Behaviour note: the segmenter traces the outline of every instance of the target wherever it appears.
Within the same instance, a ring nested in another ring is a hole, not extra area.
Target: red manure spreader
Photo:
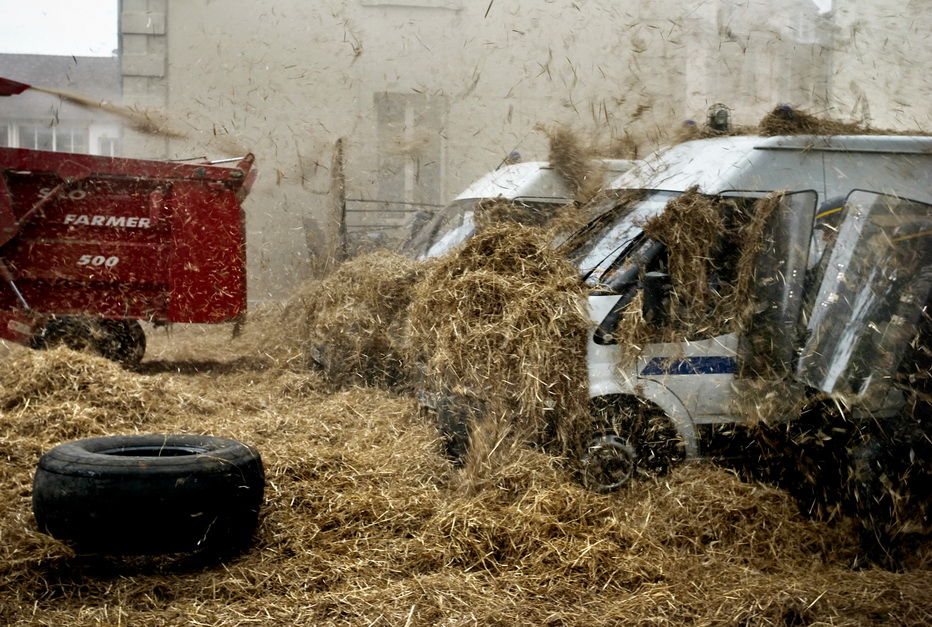
[[[246,308],[245,227],[241,203],[254,181],[253,156],[200,164],[116,158],[0,147],[0,337],[38,348],[64,343],[74,348],[86,348],[125,364],[137,363],[145,352],[145,336],[139,321],[157,323],[216,323],[238,319]]]

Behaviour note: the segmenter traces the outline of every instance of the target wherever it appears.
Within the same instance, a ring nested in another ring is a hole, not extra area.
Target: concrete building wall
[[[166,29],[167,0],[121,0],[120,27],[121,60],[124,102],[143,108],[167,109],[168,105],[167,59],[168,51]],[[168,145],[165,137],[142,134],[127,128],[124,140],[126,153],[134,156],[150,158],[162,158],[168,155]]]
[[[932,0],[908,0],[904,2],[852,0],[833,0],[837,34],[835,42],[831,107],[835,114],[869,122],[873,127],[882,128],[929,131],[932,126],[932,77],[928,70],[932,61],[932,45],[928,42],[932,29]]]
[[[643,151],[663,141],[687,119],[702,119],[709,105],[721,101],[732,107],[736,122],[753,123],[778,102],[850,115],[850,98],[836,95],[837,83],[858,72],[852,59],[882,44],[879,35],[853,40],[818,12],[811,0],[792,0],[776,5],[766,0],[723,0],[689,4],[670,0],[515,0],[489,3],[466,0],[280,0],[273,3],[236,0],[123,0],[124,81],[127,102],[166,108],[184,139],[148,139],[136,146],[173,158],[233,156],[253,151],[261,174],[247,203],[252,300],[280,297],[310,272],[315,256],[326,255],[336,238],[335,190],[343,188],[353,219],[349,233],[378,239],[386,223],[400,223],[416,209],[439,206],[514,150],[527,159],[546,159],[548,141],[537,125],[567,124],[607,148],[628,135],[637,138]],[[343,137],[344,167],[334,168],[334,145]],[[890,106],[892,97],[870,100],[871,110]],[[849,1],[844,25],[862,13]],[[889,29],[903,26],[900,19],[889,21]]]

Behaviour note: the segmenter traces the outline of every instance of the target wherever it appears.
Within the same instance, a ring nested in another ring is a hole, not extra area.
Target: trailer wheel
[[[32,348],[41,350],[64,346],[76,351],[93,350],[94,344],[92,331],[88,320],[83,318],[69,316],[51,317],[32,339],[30,344]]]
[[[40,530],[72,546],[77,552],[119,555],[191,552],[221,555],[233,554],[247,548],[256,527],[264,490],[264,472],[259,452],[232,439],[195,435],[132,435],[93,438],[60,444],[41,457],[34,479],[32,501],[34,515]]]
[[[113,361],[129,366],[135,366],[142,360],[146,349],[146,337],[141,325],[137,320],[125,320],[105,319],[96,322],[100,332],[95,335],[95,349],[102,356]]]
[[[127,366],[136,366],[145,354],[146,340],[144,331],[138,320],[106,319],[96,320],[91,318],[71,316],[52,317],[37,335],[32,338],[31,347],[37,349],[45,349],[64,346],[77,351],[89,351]]]

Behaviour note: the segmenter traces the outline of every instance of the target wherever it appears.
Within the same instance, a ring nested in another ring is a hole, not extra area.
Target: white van
[[[463,242],[475,233],[475,209],[481,201],[500,198],[509,201],[526,210],[529,219],[543,221],[549,218],[557,208],[573,202],[573,194],[563,177],[547,162],[534,161],[505,165],[484,175],[473,183],[449,204],[420,226],[413,229],[414,236],[402,246],[402,253],[419,260],[440,256]],[[598,159],[593,161],[593,170],[603,176],[603,188],[632,166],[633,161],[617,159]]]
[[[661,469],[679,458],[714,454],[718,435],[750,417],[740,409],[741,385],[760,374],[748,374],[749,346],[763,349],[776,372],[772,386],[759,391],[773,406],[800,407],[816,396],[845,400],[840,404],[855,422],[859,414],[877,421],[901,414],[905,398],[893,381],[922,319],[928,319],[932,218],[932,136],[790,136],[765,138],[744,136],[691,141],[656,152],[613,181],[611,189],[642,191],[634,200],[603,203],[600,216],[570,239],[566,249],[593,291],[588,304],[593,327],[588,340],[589,392],[593,409],[606,423],[605,431],[593,433],[582,461],[588,484],[606,491],[624,484],[639,466]],[[755,277],[756,323],[742,335],[713,328],[712,333],[643,345],[633,356],[612,339],[626,306],[639,294],[649,309],[670,289],[665,246],[647,237],[641,226],[664,211],[669,202],[692,188],[712,198],[751,205],[773,192],[783,192],[782,207],[767,224],[767,249],[760,255]],[[833,241],[823,255],[812,243],[815,217],[838,216]],[[899,258],[910,260],[909,271],[897,265]],[[794,420],[797,416],[789,413],[771,418]]]

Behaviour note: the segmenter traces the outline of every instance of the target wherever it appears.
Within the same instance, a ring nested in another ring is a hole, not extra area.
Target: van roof
[[[731,190],[742,190],[813,189],[826,194],[846,193],[841,187],[857,188],[861,181],[871,187],[877,180],[867,182],[863,173],[871,171],[870,164],[876,164],[874,180],[883,178],[883,191],[903,190],[905,196],[923,200],[930,195],[929,179],[932,173],[932,136],[855,135],[823,136],[811,135],[766,137],[754,136],[736,136],[694,140],[658,150],[612,181],[609,187],[616,189],[632,188],[683,191],[697,185],[702,192],[713,194]],[[861,163],[851,166],[850,179],[845,182],[846,172],[830,172],[823,168],[830,154],[843,153]],[[898,164],[909,167],[892,167]]]
[[[932,136],[868,135],[843,135],[831,136],[809,135],[796,135],[794,136],[779,136],[760,138],[754,148],[762,150],[794,150],[842,152],[856,152],[902,154],[932,154]]]
[[[571,199],[573,195],[563,179],[547,161],[532,161],[506,165],[490,172],[478,179],[457,196],[456,200],[467,199],[494,198],[501,197],[508,199],[524,198],[529,199],[551,199],[558,202],[565,202]],[[596,159],[605,169],[606,184],[616,178],[631,167],[633,161],[618,159]]]

